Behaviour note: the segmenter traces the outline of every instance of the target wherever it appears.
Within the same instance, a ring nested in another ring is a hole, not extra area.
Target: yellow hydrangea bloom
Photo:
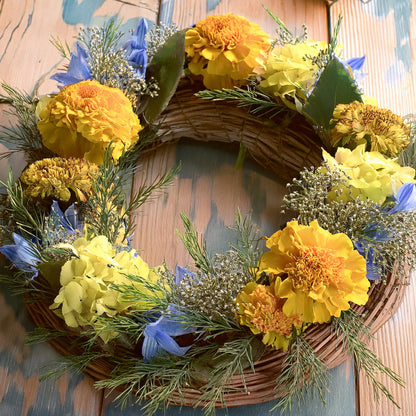
[[[347,183],[352,189],[346,187],[334,190],[330,193],[329,198],[333,200],[346,201],[354,199],[358,197],[367,198],[379,204],[383,204],[387,197],[391,196],[396,193],[403,183],[414,182],[415,170],[410,167],[403,167],[398,164],[396,159],[388,158],[377,152],[365,152],[366,144],[357,146],[354,150],[339,147],[334,158],[325,151],[323,151],[323,157],[328,163],[330,169],[340,169],[348,178]]]
[[[152,307],[156,298],[163,298],[165,292],[164,287],[160,287],[157,275],[148,266],[135,250],[116,252],[105,236],[98,236],[90,240],[82,237],[75,240],[72,245],[63,244],[59,247],[70,249],[76,256],[65,263],[61,269],[60,280],[61,287],[59,292],[50,308],[63,318],[68,326],[73,327],[88,325],[93,325],[98,316],[105,314],[109,316],[113,316],[129,308],[140,310],[146,310]],[[134,285],[137,290],[143,294],[142,299],[126,300],[122,293],[109,287],[120,284]],[[129,279],[126,274],[138,276],[145,281],[137,282]]]
[[[410,127],[405,123],[401,117],[388,110],[355,101],[349,104],[339,104],[335,107],[330,125],[331,129],[330,134],[331,143],[333,147],[340,146],[353,148],[360,144],[366,144],[368,150],[377,151],[389,157],[394,157],[410,143]]]
[[[313,63],[312,58],[317,57],[327,46],[326,42],[310,41],[306,41],[294,44],[287,44],[282,47],[274,48],[270,53],[267,59],[265,73],[261,75],[263,79],[260,83],[260,87],[288,107],[296,109],[296,100],[306,101],[306,92],[310,92],[317,79],[315,74],[318,70],[317,65]]]
[[[103,163],[104,153],[111,141],[113,146],[112,155],[114,162],[118,160],[124,149],[128,149],[138,141],[138,133],[142,128],[139,120],[132,107],[131,103],[121,90],[102,85],[96,81],[85,81],[66,86],[55,97],[47,97],[47,104],[40,112],[41,119],[37,124],[42,137],[43,145],[64,158],[73,157],[84,158],[99,165]]]
[[[242,85],[246,84],[249,76],[261,70],[267,53],[270,47],[269,35],[262,31],[258,25],[241,16],[231,14],[211,16],[197,23],[195,27],[188,30],[185,37],[185,51],[188,57],[188,70],[195,75],[202,75],[205,87],[212,90]]]
[[[321,323],[328,322],[332,316],[339,317],[341,312],[350,308],[349,301],[363,306],[368,300],[368,291],[370,283],[366,276],[366,260],[354,248],[352,243],[348,236],[342,233],[332,235],[329,231],[322,229],[315,220],[308,226],[299,225],[297,221],[290,221],[284,229],[277,232],[267,240],[267,247],[271,250],[262,255],[259,264],[259,272],[267,272],[271,278],[275,277],[284,279],[279,286],[275,295],[287,299],[282,308],[284,314],[291,316],[298,315],[302,321],[310,323]]]
[[[66,159],[62,158],[46,158],[33,163],[23,171],[20,177],[21,182],[26,186],[25,192],[27,196],[34,198],[54,198],[66,202],[71,199],[71,190],[79,201],[86,201],[92,193],[92,180],[98,176],[99,172],[98,166],[83,159],[71,158]]]
[[[248,283],[236,297],[236,304],[237,308],[236,315],[239,323],[249,327],[254,334],[263,334],[262,342],[277,349],[287,350],[292,332],[292,325],[299,329],[302,325],[302,322],[297,315],[289,317],[282,310],[285,300],[278,296],[281,281],[278,276],[271,285],[267,286],[253,282]]]

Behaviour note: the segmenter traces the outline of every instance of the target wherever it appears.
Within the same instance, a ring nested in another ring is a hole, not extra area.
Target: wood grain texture
[[[345,46],[345,57],[367,55],[364,71],[369,75],[361,82],[366,93],[377,98],[381,107],[389,108],[402,115],[416,112],[416,0],[398,0],[394,1],[378,0],[367,2],[340,0],[331,7],[332,20],[340,13],[345,17],[341,32],[341,41]],[[381,378],[402,408],[398,409],[388,399],[382,398],[379,403],[373,398],[372,388],[368,386],[364,374],[360,374],[357,414],[361,416],[410,416],[415,414],[416,380],[415,372],[416,364],[416,354],[414,346],[416,341],[416,328],[414,320],[416,313],[416,299],[415,280],[413,275],[411,284],[407,291],[403,303],[393,318],[376,333],[375,340],[371,342],[370,346],[386,365],[400,374],[407,383],[405,390],[386,378]]]
[[[341,30],[340,39],[344,46],[344,57],[349,57],[366,55],[366,61],[364,71],[369,74],[361,82],[366,94],[377,98],[380,107],[391,109],[399,114],[404,115],[415,112],[416,102],[415,96],[416,86],[416,59],[414,59],[416,52],[416,0],[374,0],[363,2],[359,0],[340,0],[331,7],[332,20],[335,20],[340,12],[344,18]]]
[[[264,11],[263,6],[271,10],[272,13],[280,18],[287,25],[290,30],[300,30],[303,23],[307,23],[311,38],[326,40],[327,36],[326,6],[323,0],[252,0],[244,2],[240,0],[207,0],[182,0],[178,1],[170,0],[162,0],[161,9],[161,19],[166,22],[174,22],[181,28],[190,26],[209,15],[217,14],[232,13],[239,14],[248,18],[252,21],[260,25],[263,30],[273,35],[276,27],[274,20]]]
[[[159,6],[159,1],[80,0],[2,0],[0,4],[0,79],[29,91],[41,76],[49,77],[59,57],[49,41],[51,33],[71,43],[81,24],[100,24],[108,16],[116,15],[123,17],[127,25],[133,25],[141,15],[153,23],[159,14],[166,23],[174,21],[181,27],[190,25],[210,14],[232,12],[246,16],[271,34],[274,30],[274,22],[262,9],[263,4],[269,8],[293,30],[304,22],[308,25],[310,38],[325,40],[327,35],[325,2],[320,0],[254,0],[244,2],[240,0],[163,0]],[[232,224],[235,207],[239,206],[244,213],[253,209],[263,233],[269,234],[279,225],[279,206],[283,191],[281,185],[273,180],[270,175],[247,163],[244,171],[235,171],[233,167],[236,154],[228,149],[214,149],[208,146],[196,151],[194,145],[188,143],[181,147],[166,147],[142,162],[146,172],[145,177],[136,177],[136,183],[148,179],[166,166],[181,160],[187,163],[173,185],[168,191],[138,213],[135,243],[151,266],[159,263],[166,258],[171,266],[178,261],[183,265],[190,262],[175,232],[181,226],[178,213],[183,209],[195,222],[198,231],[206,235],[212,251],[221,251],[228,238],[222,226]],[[26,321],[22,304],[7,296],[0,301],[0,414],[5,416],[26,415],[40,416],[61,414],[79,416],[88,415],[95,416],[134,415],[143,414],[137,406],[122,411],[109,399],[102,400],[101,394],[93,391],[90,379],[68,374],[56,382],[38,383],[39,366],[55,356],[47,346],[23,347],[21,340],[30,324]],[[344,364],[333,371],[327,407],[323,406],[317,398],[308,397],[305,407],[284,415],[313,416],[354,416],[354,397],[351,368]],[[269,404],[230,409],[230,415],[268,414]],[[370,412],[362,416],[412,415],[408,402],[407,413],[394,413],[392,409],[369,404]],[[402,312],[403,307],[396,316],[402,313],[406,323],[400,336],[407,341],[411,330],[415,333],[411,318],[415,312],[410,308]],[[370,45],[376,36],[384,39],[386,29],[378,29],[375,35],[367,26],[374,18],[363,21],[363,35],[368,37]],[[344,43],[347,48],[354,39],[356,28],[353,15],[344,25],[351,31]],[[41,93],[57,90],[54,82],[47,81],[42,85]],[[183,409],[182,415],[202,415],[201,410]],[[355,1],[341,0],[332,7],[335,16],[338,7]],[[179,414],[178,407],[166,413],[170,416]],[[414,360],[410,347],[405,359]],[[368,392],[362,392],[361,398],[367,402]],[[393,337],[384,340],[387,350]],[[377,84],[375,84],[373,95],[377,95]],[[411,85],[413,81],[405,77],[405,81]],[[412,376],[409,367],[406,375]],[[406,90],[406,100],[411,102]],[[0,124],[5,119],[0,114]],[[392,47],[397,43],[390,40]],[[399,349],[395,346],[398,358]]]
[[[6,286],[0,286],[0,415],[5,416],[16,416],[39,415],[52,416],[60,414],[83,416],[98,415],[101,407],[103,393],[94,389],[92,379],[83,375],[67,374],[57,380],[39,381],[40,376],[44,373],[43,367],[52,364],[62,358],[46,344],[30,346],[24,345],[25,334],[33,328],[20,298],[8,296]]]

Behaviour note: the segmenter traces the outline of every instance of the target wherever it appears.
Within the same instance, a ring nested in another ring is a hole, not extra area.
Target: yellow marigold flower
[[[98,236],[89,241],[83,237],[76,239],[72,245],[66,244],[59,245],[60,248],[70,249],[76,256],[65,263],[62,267],[60,277],[61,288],[50,308],[63,318],[68,326],[73,327],[88,325],[93,325],[98,316],[105,314],[109,316],[113,316],[129,308],[139,310],[146,310],[154,306],[154,301],[158,298],[163,298],[165,291],[159,284],[158,277],[148,266],[135,250],[116,252],[105,236]],[[132,300],[127,300],[123,294],[110,287],[119,284],[133,285],[142,295],[142,299]],[[129,279],[126,274],[140,277],[144,282],[137,282]]]
[[[410,127],[405,123],[401,117],[386,109],[379,108],[376,106],[355,101],[349,104],[339,104],[335,107],[330,125],[331,129],[330,135],[332,147],[340,146],[354,148],[359,144],[366,144],[368,150],[377,151],[389,157],[395,157],[403,149],[408,146],[410,139]]]
[[[99,172],[98,166],[83,159],[71,158],[66,159],[62,158],[47,158],[34,162],[25,169],[21,175],[20,179],[23,184],[27,186],[25,190],[26,196],[45,199],[49,197],[67,202],[71,199],[71,190],[79,201],[86,201],[92,193],[92,180],[98,176]]]
[[[307,93],[310,92],[317,79],[316,74],[318,68],[311,58],[317,57],[327,46],[325,42],[311,41],[307,41],[295,44],[286,44],[285,46],[274,48],[270,53],[267,59],[265,73],[261,75],[263,79],[260,83],[260,87],[285,105],[296,110],[296,100],[305,101]]]
[[[367,198],[379,204],[383,203],[387,197],[391,196],[397,192],[403,183],[414,182],[415,172],[413,168],[407,166],[403,167],[398,164],[396,159],[388,158],[377,152],[365,152],[365,144],[357,146],[354,150],[340,147],[337,150],[335,157],[330,156],[327,152],[323,151],[323,157],[328,163],[330,169],[338,169],[345,173],[347,180],[346,185],[352,187],[333,190],[329,195],[329,199],[347,202],[358,197]]]
[[[292,325],[299,329],[303,323],[297,315],[289,317],[282,310],[285,300],[281,298],[277,295],[281,282],[278,276],[271,285],[267,286],[253,282],[248,283],[236,297],[237,312],[236,313],[239,323],[249,327],[254,334],[263,334],[263,343],[272,346],[276,349],[280,349],[287,350],[292,331]]]
[[[264,63],[266,54],[270,47],[270,40],[268,35],[260,29],[260,26],[241,16],[230,14],[215,16],[210,16],[196,24],[197,25],[187,31],[185,39],[185,50],[189,59],[188,68],[193,75],[202,75],[205,87],[212,90],[242,85],[246,84],[249,76],[260,71]]]
[[[259,272],[267,272],[272,277],[281,276],[283,280],[276,293],[279,297],[287,299],[282,308],[284,314],[291,316],[298,315],[302,321],[310,323],[321,323],[328,322],[333,315],[339,318],[341,311],[350,309],[349,301],[361,305],[365,304],[368,299],[367,293],[370,283],[366,276],[366,260],[354,248],[352,243],[348,236],[342,233],[332,235],[329,231],[322,229],[315,220],[308,226],[299,225],[297,221],[290,221],[283,230],[277,232],[267,240],[267,247],[271,249],[261,257],[259,264]]]
[[[85,81],[66,86],[54,98],[50,97],[48,103],[39,114],[41,119],[37,124],[42,137],[43,144],[49,149],[63,157],[73,157],[84,158],[97,164],[103,164],[105,150],[112,141],[112,155],[114,162],[118,160],[124,149],[128,149],[138,141],[138,132],[142,129],[138,117],[133,111],[131,103],[121,90],[102,85],[96,81]]]

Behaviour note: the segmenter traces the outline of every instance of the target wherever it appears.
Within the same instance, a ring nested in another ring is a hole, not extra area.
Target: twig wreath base
[[[158,132],[158,138],[150,151],[155,151],[158,145],[178,140],[183,137],[202,142],[214,141],[229,143],[236,142],[244,145],[252,157],[264,167],[273,171],[282,179],[286,180],[295,177],[303,167],[316,166],[321,162],[321,148],[313,130],[305,120],[299,120],[296,116],[289,121],[269,123],[248,113],[246,110],[227,103],[201,100],[195,97],[192,83],[188,80],[183,79],[167,108],[160,117],[161,126]],[[276,398],[276,379],[282,369],[285,356],[284,352],[268,348],[260,360],[255,363],[254,372],[250,367],[244,371],[244,384],[240,375],[236,374],[230,379],[225,399],[227,407],[231,407],[266,402]],[[399,270],[395,269],[387,276],[386,284],[372,283],[369,292],[369,300],[365,306],[352,305],[352,309],[361,315],[365,324],[370,326],[373,334],[395,314],[403,299],[405,290],[409,282],[410,271],[406,269]],[[328,324],[313,324],[307,330],[304,337],[329,369],[336,367],[347,359],[347,354],[343,351],[342,342]],[[36,325],[52,330],[64,330],[73,336],[62,337],[48,342],[62,355],[72,355],[77,354],[76,348],[70,348],[79,332],[67,328],[49,307],[52,300],[43,299],[35,302],[27,302],[26,307]],[[84,371],[96,380],[108,379],[114,367],[101,357],[91,362]],[[175,394],[169,404],[191,406],[195,406],[203,393],[196,388],[183,388],[181,396]],[[224,407],[222,402],[218,401],[216,407]],[[116,351],[107,351],[112,354]]]

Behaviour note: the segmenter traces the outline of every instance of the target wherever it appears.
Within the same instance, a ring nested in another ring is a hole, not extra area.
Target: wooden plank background
[[[340,0],[330,8],[333,20],[340,12],[344,17],[340,40],[344,43],[346,56],[367,56],[365,70],[369,75],[361,82],[367,94],[378,98],[380,107],[388,108],[403,116],[416,111],[416,0],[389,1],[385,0],[357,1]],[[370,346],[386,365],[402,375],[407,384],[405,389],[384,380],[401,406],[400,410],[383,397],[378,404],[373,398],[372,391],[365,380],[363,374],[360,374],[357,408],[358,414],[365,416],[407,416],[415,415],[416,379],[416,350],[414,346],[416,339],[416,301],[415,275],[413,275],[402,305],[392,319],[377,332]]]
[[[307,23],[310,39],[327,39],[327,4],[320,0],[272,0],[243,2],[239,0],[155,0],[133,1],[111,0],[0,0],[0,79],[29,92],[37,80],[43,78],[41,93],[56,91],[56,84],[47,78],[55,71],[59,56],[49,41],[52,34],[70,42],[82,25],[101,24],[106,18],[116,15],[124,20],[124,28],[135,26],[141,16],[152,22],[162,21],[168,24],[174,22],[181,28],[191,25],[207,15],[231,12],[244,15],[270,33],[274,31],[274,22],[262,9],[262,5],[268,7],[292,29]],[[263,234],[271,234],[283,220],[279,213],[279,205],[284,191],[281,183],[254,164],[247,162],[243,171],[234,171],[235,149],[208,145],[201,146],[190,141],[178,146],[166,146],[142,162],[147,176],[135,178],[136,183],[160,172],[161,167],[169,166],[181,160],[183,165],[182,171],[168,192],[138,213],[134,246],[142,250],[143,257],[153,266],[165,260],[172,266],[177,262],[182,265],[190,262],[174,231],[181,227],[178,214],[181,210],[190,215],[200,233],[205,234],[212,252],[223,250],[229,236],[223,226],[232,224],[235,207],[239,207],[244,213],[253,210],[253,215]],[[89,377],[68,373],[59,380],[39,383],[40,367],[58,356],[46,345],[31,347],[23,346],[24,333],[32,328],[20,299],[12,297],[1,287],[0,300],[0,416],[52,415],[101,416],[142,414],[137,406],[120,411],[102,392],[96,392]],[[363,84],[368,94],[378,97],[381,105],[387,106],[404,115],[415,110],[414,63],[411,58],[414,45],[414,13],[406,12],[416,7],[415,0],[373,1],[365,5],[358,0],[339,0],[331,8],[332,21],[340,11],[345,17],[341,36],[345,46],[345,57],[366,53],[368,58],[365,70],[370,74]],[[412,347],[415,339],[415,288],[411,287],[399,312],[378,334],[373,346],[387,364],[401,373],[409,381],[406,390],[398,392],[394,385],[389,385],[402,405],[402,411],[397,411],[384,400],[378,405],[371,400],[371,393],[360,379],[355,407],[354,379],[349,365],[343,365],[331,371],[332,381],[325,408],[317,398],[309,397],[304,406],[285,415],[352,416],[356,413],[364,416],[413,415],[415,353]],[[266,404],[230,409],[229,415],[267,414],[271,404]],[[201,415],[201,410],[183,409],[181,415]],[[18,157],[11,162],[17,173],[24,163]],[[167,415],[178,415],[179,408],[172,408]],[[7,117],[1,112],[0,123],[7,123]],[[0,172],[4,177],[7,168],[3,163]]]

